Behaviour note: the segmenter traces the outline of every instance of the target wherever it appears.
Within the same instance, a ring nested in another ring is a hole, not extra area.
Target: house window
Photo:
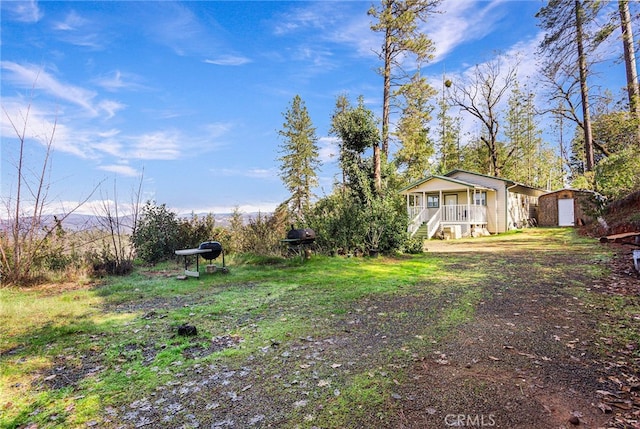
[[[427,195],[427,207],[430,208],[438,208],[439,206],[439,196],[437,195]]]
[[[485,192],[474,193],[475,197],[474,205],[479,205],[486,206],[487,204],[487,193]]]

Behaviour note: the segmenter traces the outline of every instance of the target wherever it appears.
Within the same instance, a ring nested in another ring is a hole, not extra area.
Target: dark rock
[[[197,334],[197,329],[195,326],[187,324],[183,324],[178,327],[178,335],[185,336],[196,336]]]

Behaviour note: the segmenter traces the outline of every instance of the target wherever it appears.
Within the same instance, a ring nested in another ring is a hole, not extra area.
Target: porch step
[[[422,223],[422,224],[418,229],[413,236],[415,238],[422,239],[426,239],[428,235],[428,230],[427,225],[426,223]]]

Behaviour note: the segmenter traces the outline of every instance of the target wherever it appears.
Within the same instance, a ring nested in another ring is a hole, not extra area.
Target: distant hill
[[[62,221],[62,225],[65,230],[76,231],[91,229],[103,229],[107,224],[106,219],[95,215],[71,214]],[[222,213],[220,214],[214,214],[215,223],[217,226],[228,227],[233,216],[233,213]],[[64,215],[48,215],[43,217],[42,221],[43,225],[52,225],[56,222],[54,218],[60,219]],[[257,212],[254,213],[242,213],[243,224],[247,224],[251,218],[255,218],[258,214]],[[132,224],[131,216],[121,217],[121,225],[128,226]],[[178,214],[179,218],[189,218],[193,215],[190,213],[188,214]],[[197,213],[196,215],[200,218],[207,216],[207,213]],[[262,213],[263,215],[269,213]]]

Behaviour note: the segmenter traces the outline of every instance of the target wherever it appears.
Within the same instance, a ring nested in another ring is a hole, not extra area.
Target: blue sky
[[[369,108],[380,114],[382,101],[382,79],[376,72],[381,37],[370,30],[369,1],[278,1],[98,2],[1,1],[1,11],[2,177],[2,198],[7,199],[15,188],[16,139],[9,118],[21,129],[24,116],[30,106],[27,129],[29,165],[39,166],[43,136],[50,136],[55,121],[55,128],[48,201],[53,212],[62,204],[67,210],[103,183],[81,212],[92,212],[92,201],[114,198],[114,181],[120,201],[127,202],[143,171],[144,199],[152,199],[178,212],[230,212],[235,206],[244,212],[269,211],[289,196],[278,175],[279,135],[285,112],[296,93],[303,98],[316,129],[323,162],[317,194],[329,193],[338,170],[335,163],[336,141],[327,134],[337,95],[346,94],[353,100],[362,94]],[[436,45],[435,59],[422,71],[436,84],[446,76],[465,75],[473,65],[489,60],[499,50],[508,62],[520,55],[520,79],[537,81],[534,52],[541,36],[534,15],[544,3],[539,1],[482,1],[458,0],[442,2],[439,15],[433,16],[424,28]],[[623,83],[624,70],[615,62],[603,69],[615,93]],[[472,132],[475,125],[467,120],[466,128]]]

